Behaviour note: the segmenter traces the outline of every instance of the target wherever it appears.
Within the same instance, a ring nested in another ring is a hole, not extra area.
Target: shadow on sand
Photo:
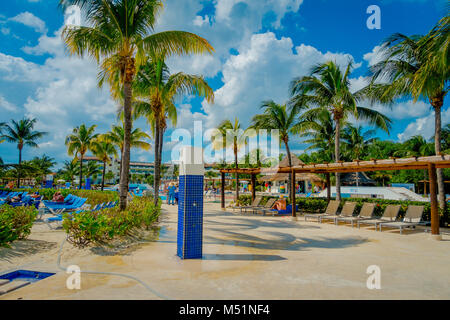
[[[55,249],[58,245],[57,243],[53,242],[49,242],[41,240],[23,240],[21,241],[17,241],[11,244],[10,248],[0,248],[0,259],[5,260],[9,262],[14,258],[19,258],[33,255],[47,251]]]
[[[278,261],[287,260],[286,258],[276,255],[271,255],[251,254],[204,254],[203,256],[203,260],[212,260],[235,261]]]

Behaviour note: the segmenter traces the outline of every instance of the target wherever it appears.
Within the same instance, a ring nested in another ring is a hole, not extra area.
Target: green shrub
[[[103,210],[96,212],[82,212],[73,216],[69,215],[65,215],[63,221],[63,228],[68,234],[68,240],[74,245],[81,248],[85,247],[91,244],[106,244],[117,238],[123,238],[131,235],[134,231],[142,229],[149,229],[159,217],[161,205],[155,206],[152,198],[148,198],[144,197],[135,199],[129,203],[127,210],[122,211],[117,207]]]
[[[14,241],[18,240],[22,240],[27,238],[31,232],[32,225],[35,220],[37,216],[37,210],[33,207],[18,207],[14,208],[8,205],[0,206],[0,246],[7,246]]]
[[[12,191],[21,192],[26,191],[30,193],[39,192],[39,194],[43,196],[45,200],[51,200],[56,192],[60,191],[63,196],[66,197],[70,194],[80,197],[88,199],[86,203],[93,206],[102,203],[114,201],[119,200],[119,194],[114,191],[83,190],[61,189],[62,190],[50,189],[29,189],[1,190],[0,191]]]

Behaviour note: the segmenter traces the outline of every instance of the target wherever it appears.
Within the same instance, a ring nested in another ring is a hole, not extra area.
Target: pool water
[[[56,273],[48,273],[32,271],[24,270],[17,270],[10,273],[6,274],[0,276],[0,279],[6,279],[11,281],[18,280],[24,281],[28,281],[32,283],[42,280],[54,275]]]

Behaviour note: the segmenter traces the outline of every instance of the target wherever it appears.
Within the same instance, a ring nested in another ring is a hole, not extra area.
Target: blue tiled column
[[[196,152],[202,152],[202,149],[191,148],[187,148],[181,151],[181,158],[179,184],[179,198],[178,221],[177,246],[177,255],[182,259],[201,259],[203,252],[202,248],[203,242],[203,212],[204,166],[194,162],[193,155]]]

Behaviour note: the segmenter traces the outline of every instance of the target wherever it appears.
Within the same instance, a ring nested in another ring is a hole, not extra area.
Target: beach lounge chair
[[[348,218],[353,217],[354,212],[357,204],[354,202],[345,202],[345,203],[340,214],[330,215],[325,215],[321,217],[320,217],[319,221],[321,224],[323,220],[333,220],[336,225],[337,225],[337,218],[341,217],[345,217]]]
[[[270,198],[263,207],[256,207],[252,210],[254,214],[261,213],[265,216],[267,212],[272,212],[272,213],[276,212],[276,210],[272,208],[276,201],[276,198]]]
[[[79,209],[86,203],[87,199],[85,198],[77,198],[72,205],[68,205],[64,204],[60,205],[52,205],[47,203],[45,204],[48,209],[54,214],[60,214],[67,211],[73,211]]]
[[[367,220],[372,219],[376,203],[364,203],[358,216],[356,217],[351,217],[341,216],[337,217],[336,222],[337,223],[339,223],[339,221],[350,222],[351,222],[352,228],[354,227],[354,223],[357,221],[363,220]]]
[[[407,211],[404,218],[403,217],[403,221],[389,222],[381,222],[379,225],[379,229],[380,233],[382,230],[382,226],[384,226],[392,228],[399,228],[400,230],[400,234],[402,234],[402,230],[405,228],[413,228],[421,223],[423,214],[424,208],[423,206],[413,206],[413,205],[408,207]]]
[[[369,225],[373,224],[375,228],[376,229],[377,229],[377,225],[384,222],[394,222],[400,210],[401,205],[388,205],[385,209],[385,210],[382,217],[381,218],[363,219],[358,220],[358,228],[360,228],[360,224],[369,224]]]
[[[304,215],[305,219],[306,222],[308,218],[317,219],[318,223],[320,221],[322,217],[327,216],[333,216],[337,214],[339,207],[340,204],[339,201],[333,200],[334,201],[330,201],[324,213],[314,214],[306,214]]]

